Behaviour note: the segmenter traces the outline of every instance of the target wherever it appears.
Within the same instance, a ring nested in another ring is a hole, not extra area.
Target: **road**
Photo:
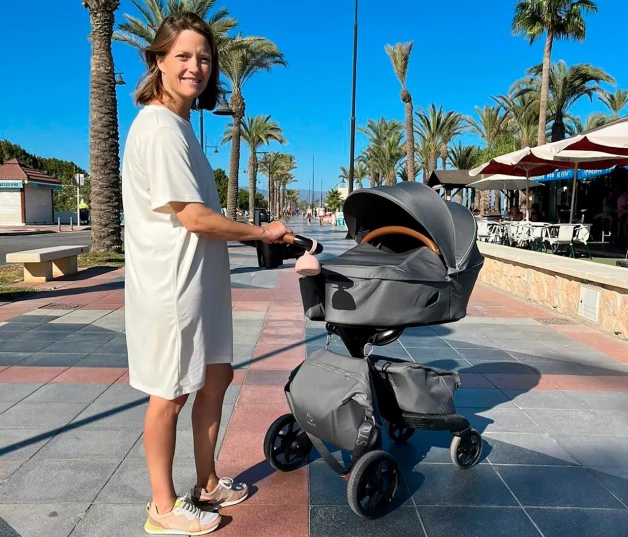
[[[80,231],[19,236],[0,236],[0,266],[6,265],[6,254],[18,251],[64,245],[91,245],[91,230]]]

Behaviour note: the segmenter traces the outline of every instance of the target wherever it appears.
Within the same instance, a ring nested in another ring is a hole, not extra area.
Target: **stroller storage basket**
[[[410,362],[392,358],[371,356],[372,363],[380,379],[384,381],[390,388],[387,395],[394,398],[400,411],[405,414],[440,415],[446,415],[455,414],[454,396],[456,388],[460,387],[460,380],[457,373],[437,369]]]

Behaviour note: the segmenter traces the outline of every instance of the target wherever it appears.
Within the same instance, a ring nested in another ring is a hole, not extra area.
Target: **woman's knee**
[[[154,396],[151,396],[149,404],[159,413],[174,416],[178,416],[185,405],[189,396],[187,393],[174,399],[170,400]]]
[[[197,394],[197,396],[206,397],[222,397],[233,380],[234,374],[231,364],[216,364],[207,366],[206,376],[204,385]]]

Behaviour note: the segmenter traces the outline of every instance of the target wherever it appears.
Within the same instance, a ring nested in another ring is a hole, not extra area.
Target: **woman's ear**
[[[157,66],[160,72],[163,74],[164,58],[160,56],[157,56],[156,61]]]

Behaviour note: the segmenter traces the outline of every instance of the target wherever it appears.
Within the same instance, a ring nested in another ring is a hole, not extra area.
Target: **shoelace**
[[[232,489],[233,487],[234,482],[232,478],[227,477],[223,477],[219,479],[219,485],[227,489]]]
[[[189,494],[179,498],[181,499],[180,503],[178,507],[182,512],[184,514],[189,518],[189,514],[195,518],[200,518],[201,514],[201,510],[193,504],[191,498]]]

